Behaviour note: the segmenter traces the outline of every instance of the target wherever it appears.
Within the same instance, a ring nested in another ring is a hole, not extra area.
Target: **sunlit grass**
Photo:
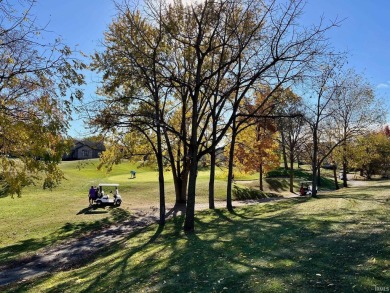
[[[10,197],[0,198],[0,236],[0,264],[19,258],[26,254],[32,254],[38,249],[54,243],[76,233],[80,233],[89,228],[95,229],[114,220],[108,208],[95,210],[85,210],[88,205],[88,191],[91,185],[95,186],[101,183],[119,183],[123,202],[121,209],[130,213],[136,208],[153,206],[158,208],[159,202],[158,173],[150,167],[139,168],[136,164],[125,162],[115,166],[111,172],[107,173],[105,169],[97,171],[98,160],[87,160],[85,161],[77,161],[63,162],[60,167],[64,172],[65,178],[60,186],[52,190],[43,190],[40,184],[26,188],[23,192],[22,197]],[[197,191],[197,202],[208,202],[208,170],[199,171]],[[226,182],[223,171],[217,170],[218,178],[215,183],[216,188],[215,195],[216,200],[225,200],[226,188]],[[174,205],[175,199],[173,182],[170,172],[165,172],[166,188],[166,204]],[[136,170],[137,174],[135,179],[130,179],[130,170]],[[72,227],[64,232],[63,227]]]
[[[156,292],[319,292],[357,292],[373,290],[374,286],[388,286],[390,278],[389,194],[390,183],[386,181],[377,181],[364,187],[344,189],[320,194],[320,199],[300,198],[234,209],[234,214],[221,209],[196,213],[196,233],[192,235],[183,234],[182,228],[184,217],[178,217],[169,221],[163,229],[155,225],[134,233],[72,269],[43,277],[29,283],[14,286],[4,289],[14,292],[97,292]],[[97,161],[87,161],[80,164],[76,162],[65,162],[62,166],[67,179],[58,189],[44,191],[38,186],[27,189],[21,198],[0,198],[0,234],[0,264],[22,257],[61,240],[89,231],[128,217],[133,208],[142,205],[158,205],[157,173],[149,168],[137,169],[137,179],[130,179],[129,171],[137,167],[127,163],[119,165],[110,174],[96,171]],[[86,211],[88,187],[102,182],[120,182],[124,205],[115,210],[103,209]],[[197,202],[207,202],[208,190],[208,170],[201,170],[198,175]],[[216,200],[224,200],[226,181],[220,173],[216,182]],[[167,202],[174,202],[173,180],[167,174]],[[246,186],[258,188],[255,174],[252,181],[244,177]],[[273,185],[266,185],[269,191]]]
[[[131,212],[134,208],[158,206],[159,202],[158,173],[150,167],[139,168],[136,164],[125,162],[115,166],[111,172],[107,173],[105,169],[97,171],[98,160],[87,160],[85,161],[77,161],[63,162],[60,167],[64,172],[65,178],[60,186],[52,190],[43,190],[39,183],[35,186],[29,187],[24,190],[21,198],[4,197],[0,199],[0,236],[0,248],[17,243],[21,253],[28,250],[28,246],[21,244],[25,241],[29,243],[34,239],[35,247],[43,246],[56,241],[58,232],[62,227],[70,223],[75,225],[82,224],[86,226],[95,222],[108,221],[111,217],[108,209],[86,212],[85,209],[88,205],[88,191],[91,185],[95,186],[101,183],[119,183],[123,202],[122,209]],[[208,202],[208,186],[209,170],[201,170],[198,177],[197,194],[197,202]],[[217,178],[215,182],[215,200],[222,200],[226,199],[226,175],[224,170],[217,169]],[[174,187],[172,177],[168,171],[165,175],[166,187],[166,203],[173,205],[175,201]],[[14,258],[19,256],[14,249],[6,258],[0,252],[0,264],[9,257]],[[137,171],[136,179],[130,179],[130,170]]]
[[[376,286],[388,286],[390,279],[390,237],[388,231],[390,204],[386,190],[390,185],[389,181],[378,188],[373,185],[362,192],[355,188],[329,194],[319,199],[300,198],[291,200],[237,208],[233,214],[223,209],[198,212],[196,219],[196,234],[185,234],[182,230],[183,217],[177,217],[167,222],[164,228],[153,225],[141,232],[133,233],[103,253],[85,262],[81,267],[64,272],[53,274],[29,283],[10,288],[8,290],[43,292],[113,292],[289,292],[370,292]]]

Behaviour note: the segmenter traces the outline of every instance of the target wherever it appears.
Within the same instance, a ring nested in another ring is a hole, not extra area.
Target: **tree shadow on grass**
[[[180,216],[185,214],[186,208],[186,204],[184,203],[175,203],[175,205],[171,209],[166,212],[166,218],[167,218],[171,216],[175,217]]]
[[[283,211],[284,210],[288,210],[294,207],[295,206],[308,201],[313,200],[313,198],[309,197],[298,197],[296,198],[291,198],[283,200],[283,199],[266,204],[262,205],[257,205],[256,208],[257,212],[256,216],[258,215],[270,213]],[[235,216],[238,217],[245,219],[250,219],[251,217],[246,216],[246,210],[248,209],[252,209],[253,207],[248,205],[243,207],[238,208],[234,208],[230,213]],[[252,218],[254,216],[253,211],[251,214]]]
[[[379,221],[384,215],[374,210],[349,210],[344,208],[306,213],[302,211],[307,203],[309,208],[312,201],[317,201],[321,205],[321,200],[306,198],[300,198],[263,205],[246,206],[231,213],[224,209],[198,212],[196,218],[196,229],[194,234],[186,234],[181,231],[184,217],[180,216],[168,221],[165,227],[153,225],[133,233],[85,263],[76,270],[67,272],[60,279],[42,278],[33,283],[16,288],[21,291],[34,289],[37,284],[50,286],[49,292],[67,291],[88,292],[108,292],[117,291],[138,292],[144,290],[163,292],[282,292],[363,292],[373,290],[374,286],[387,287],[390,280],[388,255],[390,255],[388,225]],[[369,219],[369,224],[361,224],[362,219]],[[75,280],[86,280],[79,284]]]
[[[101,246],[98,250],[93,253],[84,256],[75,263],[66,263],[60,267],[48,268],[44,267],[47,273],[48,269],[53,272],[66,270],[70,268],[74,269],[81,266],[86,265],[98,259],[111,256],[110,255],[123,247],[125,242],[130,240],[131,238],[136,237],[146,231],[151,229],[150,226],[139,228],[138,226],[134,226],[137,227],[125,237],[120,238],[120,240],[113,242],[108,245]],[[148,241],[145,246],[155,242],[164,229],[164,225],[159,225],[155,233]],[[128,219],[129,213],[123,210],[119,211],[121,209],[115,209],[115,214],[113,215],[113,219],[118,218],[120,219],[125,216]],[[62,230],[58,233],[66,233],[75,229],[75,225],[69,223],[60,229]],[[25,286],[16,290],[14,288],[10,291],[15,292],[25,292],[26,288],[31,285],[28,284],[35,282],[35,280],[31,281],[27,281]],[[38,280],[37,279],[37,283],[45,282],[50,277],[44,276]],[[34,258],[24,259],[25,263],[29,262],[34,261]],[[100,276],[98,277],[96,286],[99,287],[100,285],[99,281]],[[22,265],[22,261],[14,264],[17,266]],[[70,254],[74,248],[70,246],[69,250]],[[64,287],[60,286],[60,292],[61,291],[68,286]],[[138,217],[131,217],[132,221],[133,220]],[[57,289],[52,292],[58,292]],[[105,274],[101,274],[101,276],[105,276]],[[106,224],[110,224],[108,221]],[[182,224],[181,222],[180,226],[181,228]],[[12,285],[8,287],[12,288]],[[86,235],[84,233],[83,237]]]
[[[256,189],[245,187],[241,187],[237,185],[233,185],[233,198],[236,200],[243,200],[262,199],[275,198],[282,197],[277,194],[273,193],[267,193]]]
[[[152,231],[156,227],[154,234],[141,245],[127,251],[122,255],[121,259],[113,264],[111,264],[100,273],[97,278],[86,287],[82,292],[91,292],[100,291],[102,287],[105,287],[105,279],[109,279],[113,281],[113,288],[119,288],[123,287],[124,280],[127,280],[129,277],[127,273],[127,265],[131,262],[131,258],[138,253],[140,253],[148,247],[154,244],[163,232],[165,227],[162,225],[153,225],[138,230],[129,234],[126,238],[119,241],[109,248],[102,251],[98,256],[99,259],[106,257],[110,257],[113,253],[118,253],[118,248],[120,249],[134,238],[146,231]],[[58,287],[52,292],[55,292],[69,289],[67,282]],[[86,260],[82,263],[86,265],[96,260],[96,258],[91,258]],[[112,274],[115,274],[116,278],[112,278]]]
[[[269,186],[270,189],[278,192],[282,191],[286,191],[289,190],[289,182],[287,179],[283,179],[279,178],[278,179],[274,178],[266,178],[265,180]]]
[[[389,184],[370,186],[363,186],[365,187],[357,186],[347,187],[348,192],[346,195],[338,193],[324,193],[319,196],[322,198],[327,198],[331,199],[336,198],[343,199],[358,200],[362,200],[376,202],[381,202],[386,204],[390,204],[390,195],[385,191],[389,190]]]
[[[322,199],[328,198],[329,199],[340,199],[357,200],[361,201],[374,202],[386,204],[390,204],[390,197],[385,198],[387,197],[380,198],[369,195],[365,193],[355,193],[357,194],[349,195],[346,197],[342,195],[337,195],[321,194],[320,197]]]
[[[299,287],[305,292],[347,292],[362,289],[372,289],[372,282],[377,282],[378,286],[386,284],[386,274],[381,271],[386,268],[385,260],[388,250],[384,245],[388,239],[384,230],[372,233],[371,229],[361,231],[347,230],[337,231],[334,225],[354,225],[358,222],[332,221],[326,219],[327,213],[311,218],[301,218],[287,208],[284,213],[263,219],[251,218],[252,208],[248,208],[245,213],[246,217],[245,221],[230,219],[231,215],[220,210],[215,210],[215,217],[210,221],[196,221],[200,231],[197,237],[188,238],[186,250],[172,253],[173,257],[167,266],[180,264],[180,278],[171,278],[161,291],[177,292],[180,281],[188,280],[181,289],[185,291],[196,285],[198,291],[214,290],[219,291],[227,290],[233,292],[276,292],[281,290],[295,292]],[[377,261],[382,263],[375,268],[369,263],[375,254]],[[205,237],[202,232],[206,233],[212,237]],[[372,280],[367,282],[366,277]]]
[[[77,215],[84,214],[88,214],[92,215],[97,214],[104,214],[108,213],[108,210],[102,209],[98,209],[95,207],[92,206],[84,208],[77,213]]]
[[[57,242],[64,240],[70,237],[77,237],[80,235],[87,233],[91,231],[96,231],[101,229],[106,226],[110,225],[111,221],[107,218],[92,222],[70,223],[65,224],[55,232],[45,237],[38,239],[29,239],[21,241],[13,245],[7,246],[0,249],[0,265],[4,265],[7,266],[11,264],[15,265],[20,262],[31,261],[34,257],[36,251],[44,247],[50,246]],[[14,261],[22,255],[28,253],[22,260]]]
[[[110,213],[112,216],[112,220],[115,222],[121,222],[130,219],[132,216],[132,214],[128,211],[124,209],[120,208],[110,208]]]

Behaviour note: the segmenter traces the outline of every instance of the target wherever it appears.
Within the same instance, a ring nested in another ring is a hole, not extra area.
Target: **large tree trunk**
[[[343,144],[343,152],[342,167],[343,185],[343,187],[348,187],[347,178],[347,170],[348,166],[347,153],[347,141],[345,140]]]
[[[184,232],[193,232],[195,227],[195,206],[196,188],[196,184],[198,168],[198,120],[197,101],[196,96],[197,98],[200,92],[196,92],[192,101],[192,110],[191,127],[192,125],[191,134],[191,138],[189,148],[189,178],[188,187],[187,202],[185,219],[184,226]],[[196,77],[199,79],[199,76]]]
[[[286,144],[285,137],[283,129],[282,129],[281,133],[282,145],[281,144],[282,149],[282,153],[284,165],[284,169],[287,170],[288,170],[288,163],[286,149]]]
[[[319,162],[317,162],[317,186],[321,186],[321,166]]]
[[[293,167],[294,161],[294,156],[292,150],[290,150],[290,166],[289,173],[290,185],[289,183],[290,187],[290,192],[294,192],[294,165]]]
[[[317,175],[317,169],[319,169],[317,157],[318,157],[318,146],[317,135],[315,131],[314,130],[313,137],[313,146],[312,165],[312,197],[317,197],[317,180],[318,182]]]
[[[197,154],[197,150],[196,149],[194,150],[190,150],[190,154],[191,158],[189,178],[187,203],[185,219],[184,227],[184,231],[189,232],[194,232],[195,208],[196,183],[198,167],[196,158]]]
[[[343,187],[348,187],[347,178],[347,172],[348,164],[346,160],[347,159],[343,159],[342,169],[343,183]]]
[[[159,188],[160,210],[159,217],[160,219],[159,224],[161,225],[165,225],[165,215],[166,211],[165,202],[165,191],[164,174],[163,157],[162,146],[161,133],[161,129],[159,125],[157,125],[157,158],[159,177]]]
[[[259,187],[260,191],[264,191],[263,184],[263,167],[262,163],[260,163],[259,170]]]
[[[188,163],[186,157],[187,153],[185,149],[182,155],[180,148],[180,144],[178,147],[178,151],[175,158],[172,148],[171,143],[166,132],[165,134],[166,146],[170,161],[175,190],[176,200],[176,204],[181,204],[186,203],[187,188],[188,178]]]
[[[185,204],[186,202],[187,196],[187,192],[188,176],[189,172],[187,170],[183,170],[178,177],[175,173],[173,177],[174,181],[175,192],[176,198],[176,204]]]
[[[236,136],[237,135],[236,130],[236,124],[234,119],[233,121],[232,130],[232,137],[230,145],[229,157],[228,170],[227,194],[227,199],[226,205],[227,203],[227,208],[229,211],[233,211],[232,200],[232,191],[233,173],[234,155],[234,151]]]
[[[338,180],[337,175],[337,168],[335,163],[333,163],[333,172],[335,185],[335,189],[338,190],[339,188]]]
[[[215,171],[216,157],[216,153],[215,146],[213,146],[210,155],[210,169],[209,188],[209,207],[210,209],[214,209],[215,207],[214,199],[215,181]]]

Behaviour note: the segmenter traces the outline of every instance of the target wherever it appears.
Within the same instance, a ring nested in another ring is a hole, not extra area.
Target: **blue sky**
[[[390,11],[390,0],[308,0],[306,6],[304,14],[301,19],[304,25],[317,24],[322,15],[326,24],[335,19],[343,20],[340,27],[334,29],[327,34],[334,48],[339,51],[349,51],[348,66],[363,74],[375,87],[377,95],[386,101],[385,105],[390,111],[390,58],[389,54],[390,42],[390,19],[388,15]],[[61,36],[64,42],[72,48],[76,46],[86,54],[92,54],[95,49],[99,49],[99,43],[103,38],[103,34],[115,14],[115,8],[112,0],[37,0],[33,13],[37,18],[37,22],[42,25],[48,24],[47,28]],[[85,91],[86,99],[94,95],[94,74],[87,73],[87,78],[89,85]],[[82,122],[77,120],[72,124],[71,135],[78,136],[85,134]]]
[[[363,72],[365,76],[369,79],[378,90],[378,94],[390,94],[390,58],[389,54],[390,42],[390,21],[389,17],[390,7],[390,1],[384,0],[310,0],[306,6],[306,12],[304,18],[307,22],[314,22],[316,18],[323,15],[325,21],[333,20],[336,18],[343,20],[340,27],[333,29],[328,35],[333,46],[339,50],[349,52],[349,66],[354,68],[359,72]]]
[[[50,33],[48,34],[51,38],[60,36],[64,44],[68,45],[72,50],[79,50],[88,55],[93,54],[95,50],[101,50],[101,42],[104,38],[103,34],[115,15],[115,7],[112,0],[37,0],[32,12],[36,18],[36,22],[41,26],[45,26]],[[87,100],[95,96],[96,87],[98,86],[96,74],[87,71],[85,72],[87,84],[84,88],[84,98]],[[74,121],[71,122],[71,128],[69,133],[72,137],[79,138],[91,134],[85,127],[81,117],[74,116]]]

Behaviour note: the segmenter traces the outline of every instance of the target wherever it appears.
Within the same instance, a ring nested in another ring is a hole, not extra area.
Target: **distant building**
[[[82,141],[75,141],[75,143],[71,150],[69,154],[65,154],[63,157],[63,160],[83,160],[88,159],[99,158],[101,152],[105,151],[105,147],[103,143],[102,142]]]

